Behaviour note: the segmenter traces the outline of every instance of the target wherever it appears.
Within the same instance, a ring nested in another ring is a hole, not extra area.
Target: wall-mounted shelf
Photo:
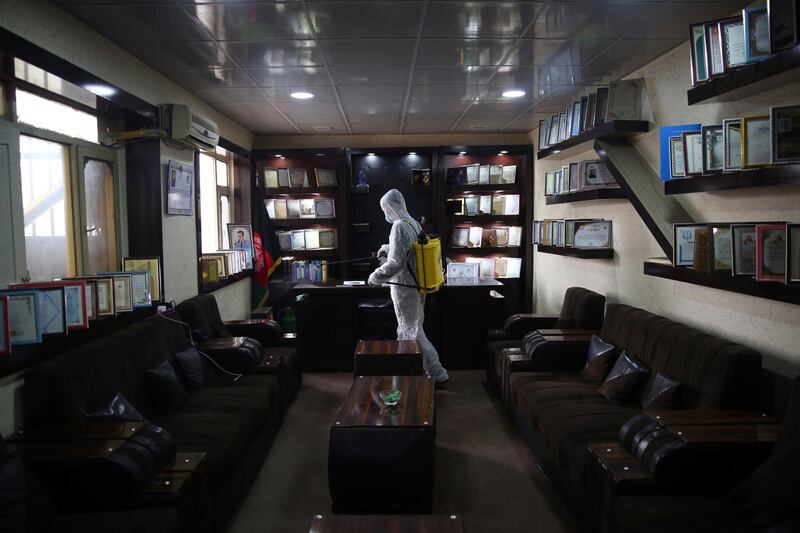
[[[555,195],[548,195],[545,197],[547,205],[587,201],[603,199],[627,199],[627,196],[621,188],[602,188],[600,189],[593,189]]]
[[[451,225],[457,225],[474,223],[474,224],[479,225],[494,222],[505,224],[510,224],[517,223],[522,215],[502,215],[482,214],[480,215],[467,216],[465,215],[452,215],[451,218],[452,222]]]
[[[290,219],[272,219],[273,225],[277,228],[296,228],[320,225],[327,226],[336,226],[336,218],[292,218]]]
[[[800,185],[800,164],[790,164],[746,170],[736,171],[728,173],[714,174],[691,178],[683,178],[675,179],[664,182],[664,191],[667,195],[758,187],[782,185]]]
[[[688,104],[693,105],[702,102],[709,103],[723,101],[732,101],[757,92],[761,92],[771,87],[776,87],[792,79],[800,77],[800,44],[790,49],[779,52],[761,61],[746,65],[736,70],[710,80],[692,88],[687,91]]]
[[[455,195],[466,194],[472,191],[488,193],[491,192],[506,192],[508,191],[515,192],[519,190],[519,186],[515,183],[505,183],[503,184],[480,184],[458,185],[449,185],[448,188],[450,193]]]
[[[307,197],[319,195],[323,194],[328,195],[336,195],[338,192],[338,187],[278,187],[276,188],[268,188],[262,189],[262,195],[265,197],[284,196],[301,197],[305,196]]]
[[[644,262],[644,274],[671,280],[699,285],[722,290],[739,293],[762,298],[800,305],[800,285],[788,285],[778,282],[758,282],[748,277],[734,277],[726,272],[716,272],[708,273],[695,270],[685,267],[674,267],[667,259],[652,259]]]
[[[543,149],[537,152],[537,159],[539,160],[557,155],[558,160],[572,155],[574,151],[565,152],[566,149],[572,148],[592,140],[599,139],[603,139],[622,138],[649,131],[649,122],[645,121],[616,120],[610,121],[579,134],[557,144]],[[587,150],[592,147],[586,147]]]
[[[537,245],[537,251],[543,253],[566,256],[584,259],[613,259],[614,255],[614,249],[594,249],[580,248],[564,247],[544,245]]]
[[[310,250],[297,250],[281,252],[281,257],[293,257],[297,260],[324,259],[335,257],[338,253],[337,249],[314,249]]]
[[[491,255],[495,254],[518,255],[521,249],[519,246],[511,246],[507,247],[481,247],[477,248],[461,247],[448,247],[448,253],[454,255]]]

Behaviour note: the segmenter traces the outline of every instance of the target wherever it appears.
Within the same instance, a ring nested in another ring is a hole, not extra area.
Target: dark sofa
[[[119,533],[177,533],[181,530],[177,511],[167,508],[94,513],[72,514],[60,514],[55,503],[36,476],[26,464],[14,455],[8,454],[4,443],[0,438],[0,531],[19,533],[105,533],[113,531]]]
[[[186,327],[156,315],[34,367],[26,372],[23,405],[26,427],[37,427],[55,424],[83,424],[87,413],[108,402],[115,394],[120,393],[149,421],[166,429],[172,436],[179,451],[206,452],[212,512],[216,531],[222,531],[241,501],[267,454],[282,420],[278,378],[271,375],[243,375],[236,382],[230,376],[220,376],[203,360],[204,387],[197,389],[188,388],[185,402],[178,408],[166,414],[154,404],[145,385],[145,372],[166,360],[174,364],[174,354],[188,347]]]
[[[586,349],[560,354],[537,366],[535,372],[513,372],[508,378],[510,393],[510,415],[537,457],[542,467],[576,513],[582,513],[585,505],[583,482],[588,459],[587,446],[593,442],[616,440],[621,425],[642,410],[639,397],[628,404],[612,403],[598,391],[598,385],[579,374],[586,360]],[[682,407],[686,409],[701,408],[752,409],[757,408],[761,356],[751,349],[704,333],[641,309],[621,304],[608,304],[600,337],[615,345],[617,356],[624,349],[651,369],[647,384],[659,370],[682,382]]]
[[[282,370],[279,374],[281,384],[283,403],[286,408],[296,394],[302,382],[302,374],[300,358],[296,348],[285,344],[282,331],[278,323],[272,320],[260,320],[222,321],[216,299],[212,294],[201,294],[186,300],[175,306],[179,319],[189,324],[192,330],[198,331],[210,338],[227,338],[235,336],[249,337],[259,342],[270,355],[278,356],[282,362]]]
[[[503,369],[503,350],[509,348],[519,348],[523,337],[532,331],[543,329],[582,330],[592,330],[597,331],[602,327],[606,300],[605,296],[581,287],[571,287],[566,290],[560,315],[526,314],[515,314],[507,318],[502,329],[489,331],[488,336],[487,361],[487,380],[490,386],[499,392],[501,388]]]
[[[729,493],[724,491],[714,494],[673,493],[642,495],[622,495],[617,499],[615,509],[616,532],[621,533],[685,533],[700,532],[753,533],[767,529],[777,532],[800,531],[800,494],[797,490],[797,480],[800,474],[800,375],[794,381],[794,387],[771,456],[742,483]]]

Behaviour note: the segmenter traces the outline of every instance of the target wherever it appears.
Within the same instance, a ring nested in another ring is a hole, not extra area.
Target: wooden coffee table
[[[328,475],[334,513],[430,513],[432,507],[435,436],[434,382],[430,377],[412,376],[357,376],[331,426],[330,435]],[[397,407],[385,409],[377,393],[387,389],[400,390],[402,395]]]
[[[356,348],[354,362],[354,375],[368,375],[372,376],[389,375],[411,375],[420,376],[424,375],[422,352],[419,342],[415,340],[360,340]]]
[[[464,533],[463,520],[456,515],[321,515],[315,515],[308,533],[341,533],[364,532],[422,533]]]

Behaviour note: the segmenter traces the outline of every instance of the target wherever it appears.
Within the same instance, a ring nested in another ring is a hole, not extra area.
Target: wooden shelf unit
[[[711,79],[688,90],[687,95],[688,105],[726,101],[731,101],[775,87],[800,77],[800,44],[790,49],[781,51],[763,60],[745,65],[736,70]]]
[[[613,120],[585,131],[564,141],[537,151],[537,159],[539,160],[557,155],[560,160],[572,154],[572,151],[566,153],[565,150],[569,149],[596,139],[601,139],[624,138],[641,133],[645,133],[649,131],[649,121]],[[587,147],[588,151],[592,147]]]
[[[693,284],[782,302],[800,305],[800,285],[786,285],[780,282],[761,282],[749,277],[734,277],[728,272],[712,272],[708,273],[685,267],[674,267],[668,260],[650,260],[644,262],[643,269],[645,275],[653,276],[680,282]]]
[[[800,164],[788,164],[706,175],[690,178],[681,178],[664,181],[664,192],[668,195],[703,192],[785,185],[800,185]]]
[[[588,201],[606,199],[627,199],[627,196],[621,188],[600,188],[555,195],[546,195],[545,198],[547,205]]]
[[[480,247],[476,248],[464,247],[447,247],[447,255],[462,255],[466,256],[475,255],[482,255],[519,256],[519,253],[524,250],[519,246],[510,246],[506,247]]]
[[[583,259],[614,259],[614,249],[592,249],[554,246],[546,245],[537,245],[537,251],[540,253],[544,253],[578,258]]]

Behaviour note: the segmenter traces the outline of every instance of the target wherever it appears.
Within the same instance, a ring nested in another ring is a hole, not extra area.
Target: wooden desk
[[[297,283],[292,290],[294,295],[306,294],[306,299],[294,305],[297,316],[297,346],[304,363],[304,371],[351,371],[353,367],[352,355],[360,336],[358,304],[377,299],[389,300],[389,287],[372,287],[366,286],[348,287],[340,286],[342,281],[331,281],[327,283]],[[424,330],[427,336],[439,352],[443,367],[450,369],[483,369],[485,364],[486,334],[487,329],[501,327],[506,314],[505,298],[492,296],[493,292],[503,293],[505,287],[499,281],[487,279],[473,285],[444,286],[441,290],[426,297]]]
[[[331,426],[330,435],[328,475],[334,513],[428,513],[432,509],[435,439],[434,381],[430,378],[414,376],[358,376],[354,381]],[[395,408],[386,408],[380,400],[378,392],[390,389],[401,390],[401,399]]]
[[[424,374],[422,352],[421,347],[418,341],[378,340],[359,340],[356,349],[354,359],[354,375],[388,376],[401,375],[413,375],[420,376]]]
[[[318,514],[313,519],[308,533],[343,533],[366,532],[406,533],[464,533],[464,527],[462,519],[457,515],[326,515]]]

